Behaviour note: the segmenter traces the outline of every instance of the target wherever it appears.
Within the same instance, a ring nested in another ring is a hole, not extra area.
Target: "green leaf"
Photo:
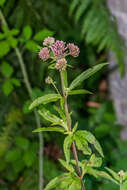
[[[31,38],[32,34],[32,30],[31,26],[28,25],[24,27],[23,30],[23,35],[26,40],[29,40]]]
[[[80,83],[87,79],[102,68],[104,66],[108,64],[109,63],[101,63],[103,64],[99,64],[95,66],[94,67],[87,70],[82,73],[77,77],[73,80],[69,87],[70,91],[71,90],[78,86],[79,84],[80,86]]]
[[[59,176],[55,178],[50,181],[44,189],[45,190],[50,190],[56,188],[54,187],[58,187],[57,186],[60,182],[60,177]]]
[[[90,158],[89,163],[91,167],[101,167],[102,163],[102,158],[96,157],[95,154],[92,154]]]
[[[48,94],[46,95],[45,95],[34,100],[32,104],[31,104],[29,108],[30,110],[40,105],[41,104],[46,104],[52,102],[54,102],[61,98],[62,97],[58,94]]]
[[[18,40],[15,38],[11,36],[8,37],[8,41],[9,45],[13,48],[17,48],[16,47],[18,43]]]
[[[79,150],[83,151],[83,153],[87,155],[91,155],[91,152],[92,154],[90,147],[89,149],[87,141],[83,138],[81,138],[80,134],[79,136],[77,132],[76,134],[75,132],[74,139],[76,143],[76,145],[78,149]]]
[[[76,135],[80,136],[81,139],[85,139],[86,140],[90,143],[94,145],[95,149],[99,152],[102,157],[104,157],[102,149],[99,143],[93,135],[93,134],[87,131],[83,130],[80,130],[76,132]]]
[[[6,160],[8,162],[14,162],[19,159],[21,158],[21,151],[19,149],[15,148],[10,150],[6,153],[5,161]]]
[[[0,33],[0,40],[4,39],[5,38],[5,34],[4,33]]]
[[[2,62],[1,69],[1,71],[5,78],[6,77],[8,78],[11,77],[11,75],[12,75],[14,71],[12,66],[6,62],[4,62],[6,61]]]
[[[7,54],[8,54],[9,50],[10,52],[10,47],[7,41],[0,41],[0,58],[1,58]]]
[[[78,122],[76,122],[72,130],[73,133],[75,133],[77,129],[78,125]]]
[[[30,143],[29,140],[23,137],[16,137],[15,140],[16,145],[24,150],[27,150],[28,148]]]
[[[52,131],[64,133],[65,131],[63,128],[59,127],[42,127],[44,128],[39,128],[34,130],[33,132],[39,132]]]
[[[78,180],[73,180],[72,184],[70,185],[68,190],[81,190],[81,183],[79,178],[76,179]]]
[[[54,32],[51,31],[47,29],[44,29],[40,31],[34,36],[34,40],[38,41],[42,41],[49,36],[53,36]]]
[[[28,167],[32,166],[36,158],[36,154],[32,151],[26,151],[24,154],[23,159],[25,163],[26,166]]]
[[[11,82],[11,81],[8,80],[4,82],[2,86],[3,91],[6,96],[8,96],[13,90],[13,86]]]
[[[31,101],[29,99],[27,102],[26,100],[23,106],[23,113],[26,114],[31,112],[29,109],[29,107],[31,103]]]
[[[68,164],[70,161],[70,148],[72,144],[73,140],[73,136],[71,135],[70,135],[66,137],[64,141],[64,145],[63,145],[65,157]]]
[[[68,171],[73,172],[74,172],[74,169],[72,165],[67,163],[67,162],[61,159],[59,159],[59,160],[63,167],[65,167]]]
[[[20,81],[19,80],[15,78],[11,78],[11,82],[14,83],[12,84],[18,87],[22,86],[21,85]]]
[[[127,173],[126,171],[123,177],[123,181],[126,180],[127,180]]]
[[[0,0],[0,6],[3,6],[6,1],[7,0]]]
[[[91,94],[93,93],[87,90],[82,89],[80,90],[73,90],[68,92],[68,95],[83,94]]]
[[[40,49],[40,46],[35,42],[31,40],[26,43],[26,48],[31,51],[36,52]]]
[[[10,31],[10,33],[13,37],[14,36],[18,35],[20,31],[18,30],[20,29],[15,29],[17,28],[13,29]]]
[[[118,174],[114,171],[109,168],[105,167],[108,172],[112,175],[115,180],[120,181],[120,178]]]
[[[117,184],[119,183],[110,176],[110,175],[103,171],[97,171],[97,175],[101,177],[105,178]]]

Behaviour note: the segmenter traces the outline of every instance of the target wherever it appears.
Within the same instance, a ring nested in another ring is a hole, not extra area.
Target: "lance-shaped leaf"
[[[62,72],[61,70],[64,82],[64,87],[67,88],[68,86],[67,73],[66,69],[65,71],[64,69]]]
[[[102,163],[102,158],[96,157],[95,154],[92,154],[89,161],[89,165],[92,167],[101,167]]]
[[[119,185],[119,183],[115,180],[107,173],[103,171],[98,171],[96,170],[98,176],[102,177],[111,181]]]
[[[60,177],[59,176],[55,178],[50,181],[44,189],[45,190],[50,190],[56,188],[58,184],[59,186],[60,182]]]
[[[67,163],[67,162],[61,159],[59,159],[59,160],[63,167],[65,167],[68,171],[73,172],[74,172],[74,169],[72,165]]]
[[[83,151],[83,153],[87,155],[91,155],[91,150],[88,145],[87,141],[83,138],[81,138],[80,134],[79,136],[77,132],[74,136],[74,139],[76,143],[76,145],[78,149],[79,150]]]
[[[69,87],[70,90],[74,89],[76,87],[82,83],[80,82],[82,82],[87,79],[102,68],[104,66],[108,64],[109,63],[101,63],[103,64],[99,64],[95,66],[94,67],[87,70],[82,73],[77,77],[73,80]]]
[[[30,106],[29,108],[30,110],[40,105],[41,104],[46,104],[52,102],[54,102],[61,98],[62,97],[58,94],[49,94],[45,95],[34,100]]]
[[[34,130],[33,132],[41,132],[52,131],[64,133],[65,131],[63,128],[59,127],[42,127],[44,128],[39,128]]]
[[[84,139],[88,141],[89,143],[94,145],[95,149],[99,152],[102,157],[104,157],[102,149],[99,143],[96,139],[93,134],[85,130],[80,130],[76,132],[76,136],[77,135],[82,139]]]
[[[54,125],[58,125],[62,126],[67,129],[67,123],[60,118],[53,114],[48,110],[47,111],[44,107],[43,109],[38,111],[39,114],[46,120],[51,122],[53,126]]]
[[[70,148],[72,144],[73,140],[73,136],[71,135],[70,135],[66,137],[64,141],[64,145],[63,145],[65,157],[68,164],[70,161]]]
[[[112,175],[115,180],[120,181],[120,177],[116,172],[109,168],[105,167],[106,170]]]
[[[72,95],[81,94],[91,94],[93,93],[89,91],[84,89],[80,89],[82,90],[72,90],[68,92],[68,95]]]

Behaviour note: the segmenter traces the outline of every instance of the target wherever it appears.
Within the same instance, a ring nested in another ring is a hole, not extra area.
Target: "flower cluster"
[[[52,59],[56,60],[56,63],[55,68],[58,70],[62,70],[66,69],[67,63],[66,59],[64,58],[69,55],[70,55],[74,57],[78,57],[80,51],[79,50],[78,46],[77,46],[72,43],[67,44],[63,41],[56,40],[55,42],[55,38],[51,37],[46,38],[43,42],[43,46],[46,46],[40,50],[39,54],[40,60],[41,58],[44,62],[45,61],[51,58]]]

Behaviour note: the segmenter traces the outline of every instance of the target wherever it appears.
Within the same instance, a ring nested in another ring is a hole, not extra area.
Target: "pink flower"
[[[68,46],[70,56],[71,55],[74,57],[78,57],[80,51],[78,47],[79,46],[74,45],[73,43],[69,43]]]
[[[65,58],[61,58],[63,59],[58,59],[56,64],[55,67],[57,70],[62,71],[60,70],[65,70],[67,65],[67,62]]]
[[[66,49],[65,44],[65,42],[57,40],[56,42],[52,44],[51,48],[53,52],[54,56],[56,56],[56,58],[63,58],[64,57],[64,53]]]
[[[43,61],[44,61],[48,60],[50,57],[50,52],[48,48],[47,47],[43,48],[41,51],[40,49],[39,56]]]
[[[55,38],[51,37],[47,37],[47,39],[46,37],[43,43],[44,46],[48,46],[52,45],[55,41]]]

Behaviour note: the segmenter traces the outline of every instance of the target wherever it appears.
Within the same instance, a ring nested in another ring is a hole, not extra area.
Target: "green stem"
[[[69,114],[68,106],[67,101],[67,97],[65,93],[64,86],[64,81],[61,70],[60,72],[61,84],[63,96],[64,98],[64,103],[65,111],[67,122],[68,127],[69,131],[72,131],[71,126],[71,122]],[[72,147],[73,152],[75,160],[76,160],[76,164],[78,175],[80,179],[82,188],[82,190],[85,190],[85,187],[83,183],[82,178],[81,169],[80,169],[78,157],[76,147],[75,142],[73,142]]]
[[[18,59],[19,63],[23,76],[25,85],[26,85],[26,88],[31,99],[32,100],[33,100],[32,95],[32,89],[28,76],[25,65],[23,58],[18,47],[14,48],[14,49]],[[42,133],[38,133],[39,139],[39,188],[37,189],[42,190],[43,190],[43,137]],[[37,127],[38,128],[42,127],[41,126],[40,122],[40,118],[36,110],[35,109],[34,113],[36,121]],[[9,28],[4,16],[0,8],[0,18],[2,22],[2,24]]]

